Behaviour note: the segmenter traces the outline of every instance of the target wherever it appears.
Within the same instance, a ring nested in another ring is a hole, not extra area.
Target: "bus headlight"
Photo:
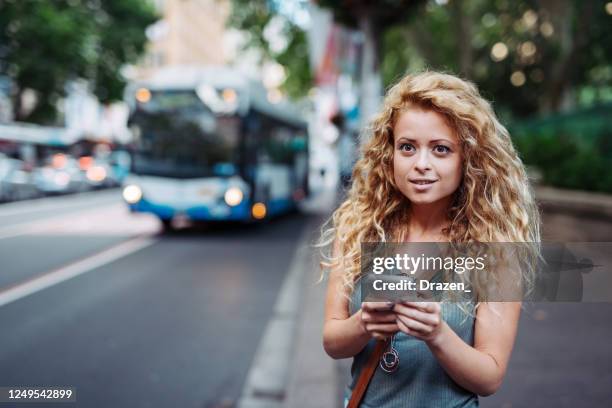
[[[235,187],[231,187],[225,192],[224,199],[227,205],[232,206],[236,206],[240,204],[242,202],[243,198],[243,193],[239,188]]]
[[[132,204],[134,204],[141,200],[142,196],[142,192],[141,188],[136,185],[127,185],[123,190],[123,194],[122,192],[123,197],[127,203]]]

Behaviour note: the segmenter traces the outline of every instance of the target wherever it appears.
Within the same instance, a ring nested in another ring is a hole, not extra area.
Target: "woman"
[[[540,220],[524,168],[514,149],[507,131],[499,122],[490,106],[479,94],[474,85],[451,75],[431,72],[405,76],[388,91],[381,111],[373,122],[369,140],[363,144],[362,154],[353,171],[353,183],[347,198],[334,213],[331,219],[332,226],[324,231],[321,243],[332,248],[331,257],[321,265],[329,269],[323,340],[325,351],[334,359],[354,357],[351,371],[353,379],[345,392],[345,405],[377,340],[392,337],[392,343],[399,356],[399,365],[393,373],[375,370],[362,402],[361,407],[478,407],[478,397],[494,394],[502,383],[515,339],[521,306],[521,302],[406,302],[402,303],[360,302],[360,243],[368,242],[524,242],[536,257]],[[495,279],[504,282],[502,274]]]

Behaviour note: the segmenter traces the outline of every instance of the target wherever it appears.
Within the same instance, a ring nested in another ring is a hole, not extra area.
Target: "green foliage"
[[[609,62],[612,58],[612,30],[609,16],[605,10],[606,0],[583,1],[561,0],[554,2],[490,0],[454,0],[446,5],[437,5],[432,1],[422,8],[410,24],[398,27],[395,33],[387,33],[384,42],[383,64],[384,80],[386,85],[409,70],[422,67],[459,74],[476,82],[484,96],[493,101],[497,110],[512,118],[525,118],[541,113],[555,112],[582,102],[590,105],[609,101],[612,88],[612,69]],[[497,62],[491,58],[491,48],[498,42],[505,43],[508,51],[507,57]],[[536,52],[533,57],[524,57],[518,50],[526,41],[535,45]],[[521,71],[525,77],[525,85],[515,87],[510,81],[511,73]],[[527,24],[526,13],[536,17],[535,22]],[[552,33],[547,33],[542,24],[552,26]],[[466,57],[464,66],[459,62]],[[577,91],[574,98],[571,90]]]
[[[231,5],[231,12],[228,20],[227,25],[244,31],[247,37],[244,47],[247,49],[252,47],[261,50],[265,56],[271,56],[271,51],[268,43],[264,35],[264,30],[274,15],[269,8],[266,0],[232,0]]]
[[[36,91],[38,102],[34,110],[25,118],[18,115],[17,119],[45,123],[54,122],[56,101],[65,94],[65,85],[68,80],[82,78],[90,81],[94,93],[104,102],[121,99],[124,85],[120,70],[124,64],[134,62],[142,52],[146,43],[145,28],[154,22],[156,17],[148,1],[144,0],[58,0],[50,1],[28,0],[2,0],[0,4],[0,72],[10,77],[15,85],[14,100],[15,109],[19,112],[21,95],[24,90],[29,89]]]
[[[566,188],[607,192],[612,192],[612,129],[612,120],[609,115],[612,105],[603,106],[566,115],[554,115],[545,119],[518,123],[510,127],[514,142],[524,162],[538,169],[541,173],[545,184]]]
[[[383,84],[388,86],[407,72],[427,68],[455,73],[475,82],[485,97],[493,102],[496,110],[502,117],[509,119],[524,118],[607,102],[612,99],[612,30],[606,8],[607,0],[580,1],[576,0],[559,0],[554,2],[493,0],[454,0],[442,5],[432,1],[385,0],[376,2],[357,0],[348,3],[331,0],[319,0],[316,5],[331,10],[336,21],[348,27],[357,28],[361,18],[367,17],[373,27],[374,42],[378,48]],[[263,34],[266,26],[275,15],[273,6],[278,1],[256,0],[233,0],[232,26],[242,29],[249,34],[248,45],[262,49],[266,57],[274,59],[284,65],[294,63],[288,70],[293,94],[303,93],[311,84],[305,52],[296,54],[290,45],[285,51],[282,60],[271,52]],[[491,54],[493,45],[499,42],[507,47],[507,56],[499,61],[494,61]],[[300,27],[292,26],[287,31],[290,41],[297,37],[295,44],[305,44]],[[525,84],[518,86],[511,84],[510,77],[515,72],[523,73]],[[535,47],[535,55],[528,56],[520,51],[526,43]]]
[[[248,36],[245,48],[253,47],[262,51],[263,57],[274,60],[285,67],[288,76],[282,88],[295,98],[303,97],[312,85],[312,73],[309,66],[307,41],[305,32],[287,18],[285,33],[289,45],[282,52],[276,53],[272,51],[264,34],[265,28],[277,14],[273,7],[275,1],[259,0],[232,0],[232,12],[228,21],[228,25],[244,31]],[[348,27],[356,28],[358,24],[358,18],[364,15],[371,19],[376,36],[379,37],[386,30],[395,25],[408,23],[412,15],[412,10],[421,6],[424,0],[386,0],[373,3],[367,1],[359,2],[354,0],[349,8],[336,1],[321,0],[317,2],[320,7],[327,8],[332,12],[336,21]],[[379,45],[379,38],[374,38],[375,42]]]
[[[276,61],[285,67],[287,77],[282,87],[292,98],[299,99],[305,95],[312,85],[313,79],[309,64],[307,40],[305,32],[295,26],[291,26],[291,39],[286,49],[275,56]]]
[[[100,35],[99,49],[100,53],[96,61],[95,94],[104,102],[122,99],[125,83],[124,79],[119,73],[119,69],[126,63],[135,63],[144,50],[146,43],[145,29],[157,19],[147,0],[105,0],[101,2],[105,16],[98,27]]]
[[[285,67],[286,79],[281,88],[292,98],[299,98],[304,96],[312,85],[312,74],[310,70],[308,55],[308,46],[305,32],[299,27],[288,19],[284,18],[284,27],[283,34],[287,40],[287,46],[281,51],[273,51],[264,33],[266,28],[270,22],[277,14],[271,7],[269,2],[265,0],[232,0],[232,8],[227,25],[243,31],[247,38],[243,45],[244,49],[254,48],[259,50],[262,54],[261,63],[267,60],[273,60]]]

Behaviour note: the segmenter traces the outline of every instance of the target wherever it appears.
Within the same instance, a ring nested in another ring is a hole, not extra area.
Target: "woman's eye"
[[[414,148],[411,144],[405,143],[403,143],[399,145],[399,150],[405,152],[410,152],[415,149]]]
[[[445,154],[450,152],[451,150],[447,146],[441,145],[437,145],[434,147],[434,151],[437,153]]]

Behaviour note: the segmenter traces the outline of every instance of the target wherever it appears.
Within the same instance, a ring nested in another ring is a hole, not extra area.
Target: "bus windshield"
[[[236,174],[238,165],[239,145],[239,118],[235,116],[217,116],[206,107],[193,90],[153,91],[146,103],[140,103],[129,120],[134,139],[134,152],[132,166],[132,172],[136,174],[151,175],[174,178],[192,178],[214,176],[230,176]]]

